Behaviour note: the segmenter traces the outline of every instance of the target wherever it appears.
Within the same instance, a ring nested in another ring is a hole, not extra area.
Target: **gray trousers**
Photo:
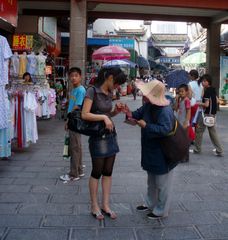
[[[69,130],[69,134],[70,140],[69,149],[71,158],[70,163],[70,170],[69,175],[72,177],[78,177],[80,176],[78,175],[83,173],[82,162],[82,151],[81,140],[81,136],[80,134]]]
[[[201,148],[203,136],[203,134],[206,128],[208,129],[209,135],[212,143],[216,149],[217,152],[219,153],[223,153],[223,149],[218,137],[215,126],[211,127],[206,127],[203,123],[203,118],[201,114],[200,113],[198,120],[197,119],[197,124],[195,132],[196,133],[195,140],[194,148],[196,152],[201,152]]]
[[[157,215],[158,216],[164,216],[164,217],[168,216],[169,207],[170,203],[169,199],[173,180],[173,170],[169,172],[169,173],[161,175],[155,175],[150,172],[147,172],[148,176],[147,184],[148,184],[146,200],[146,206],[147,206],[152,210],[153,214]]]

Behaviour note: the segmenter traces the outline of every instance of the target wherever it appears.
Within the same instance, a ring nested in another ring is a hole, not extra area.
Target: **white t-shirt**
[[[190,82],[189,83],[189,84],[192,90],[192,97],[197,101],[201,101],[202,99],[202,94],[203,88],[201,84],[199,86],[197,81],[192,81]]]

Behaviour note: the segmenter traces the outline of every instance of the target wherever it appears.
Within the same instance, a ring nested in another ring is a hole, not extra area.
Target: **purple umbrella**
[[[166,76],[165,80],[169,88],[177,88],[182,84],[187,84],[189,83],[189,79],[188,72],[184,70],[175,70],[171,72]]]

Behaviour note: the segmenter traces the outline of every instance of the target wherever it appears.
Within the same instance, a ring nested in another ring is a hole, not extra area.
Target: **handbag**
[[[81,118],[81,110],[78,109],[68,113],[68,129],[75,132],[79,133],[83,135],[90,136],[102,136],[108,131],[106,130],[104,121],[87,121]],[[96,96],[96,92],[94,87],[93,86],[94,92],[94,96]]]
[[[174,120],[173,129],[168,135],[164,136],[158,138],[159,143],[168,165],[173,164],[177,164],[185,159],[189,151],[190,140],[186,131],[176,118],[177,117],[173,116]],[[152,118],[155,123],[159,122],[158,121],[157,115],[153,114],[152,113]]]
[[[104,121],[97,121],[95,122],[83,120],[81,117],[81,110],[74,110],[68,114],[68,129],[75,132],[79,133],[83,135],[90,136],[102,136],[106,133],[107,129],[106,130]]]
[[[173,164],[178,163],[185,159],[188,153],[189,149],[190,141],[186,131],[182,126],[177,119],[175,119],[175,123],[173,131],[168,134],[167,136],[163,137],[160,138],[160,143],[162,151],[168,164]]]
[[[214,117],[211,113],[212,109],[212,101],[210,104],[210,111],[209,115],[205,115],[204,112],[205,111],[202,111],[203,123],[205,126],[209,127],[213,127],[215,125],[216,121],[215,116]],[[210,100],[211,102],[211,99]]]

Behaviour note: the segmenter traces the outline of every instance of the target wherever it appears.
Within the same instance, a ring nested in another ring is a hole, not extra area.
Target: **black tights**
[[[101,176],[111,176],[112,174],[114,164],[115,160],[115,156],[111,156],[113,157],[99,158],[92,159],[92,169],[91,176],[96,179],[100,179]]]

